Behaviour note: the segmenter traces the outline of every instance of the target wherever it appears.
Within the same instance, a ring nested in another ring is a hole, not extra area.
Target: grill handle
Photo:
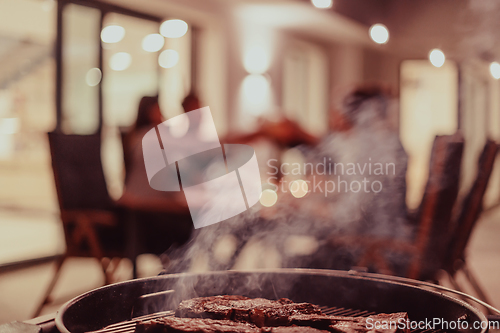
[[[349,275],[354,275],[366,277],[373,279],[384,281],[388,281],[399,282],[412,285],[420,286],[424,286],[455,294],[479,304],[487,309],[492,314],[500,315],[500,310],[499,310],[485,302],[463,292],[455,290],[442,286],[422,281],[415,280],[401,277],[391,276],[386,276],[382,277],[378,274],[366,273],[353,270],[349,271]]]
[[[37,325],[40,329],[40,333],[59,333],[55,323],[55,319],[56,313],[53,313],[41,316],[31,319],[22,322],[26,324]]]

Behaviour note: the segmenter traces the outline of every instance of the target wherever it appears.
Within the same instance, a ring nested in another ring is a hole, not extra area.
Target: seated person
[[[163,121],[157,97],[146,96],[141,99],[135,124],[125,137],[124,154],[129,154],[131,163],[128,167],[126,181],[123,194],[119,201],[123,205],[137,212],[138,224],[141,243],[148,247],[150,253],[161,254],[173,244],[182,244],[188,239],[193,227],[185,196],[182,192],[166,192],[154,190],[149,184],[146,172],[142,148],[142,139],[147,132]]]
[[[124,136],[124,155],[129,157],[124,159],[129,162],[125,179],[124,193],[119,202],[124,205],[139,212],[139,216],[142,222],[140,226],[147,244],[154,247],[154,253],[160,254],[171,245],[178,245],[186,241],[192,231],[193,225],[190,213],[184,193],[180,191],[159,191],[152,188],[148,182],[143,154],[143,139],[146,133],[164,121],[160,109],[157,96],[145,96],[140,101],[137,118],[131,130]],[[186,181],[195,182],[206,168],[206,164],[211,161],[201,160],[197,163],[192,163],[188,166],[193,169],[183,174],[191,175]],[[200,108],[200,102],[194,93],[190,93],[184,100],[182,104],[184,111],[189,112]],[[197,131],[200,119],[191,117],[190,131]],[[185,135],[186,140],[194,139],[191,135]],[[178,182],[178,177],[168,180]]]
[[[370,84],[358,87],[345,97],[340,107],[332,111],[331,119],[337,120],[337,125],[333,124],[335,131],[322,138],[316,149],[316,157],[329,156],[338,167],[333,174],[338,181],[346,180],[338,190],[342,195],[336,209],[336,220],[340,223],[346,223],[346,230],[361,234],[367,234],[379,237],[406,239],[410,236],[409,225],[406,220],[406,180],[407,156],[402,146],[396,129],[391,126],[389,119],[389,104],[392,97],[389,91],[382,86]],[[358,191],[358,183],[361,187]]]
[[[238,139],[248,141],[262,136],[291,147],[299,143],[318,144],[307,149],[307,158],[313,163],[323,161],[324,156],[344,167],[329,175],[339,189],[334,201],[331,196],[309,194],[300,199],[293,198],[286,200],[287,194],[278,193],[278,201],[271,209],[274,213],[263,218],[257,207],[226,221],[200,229],[188,246],[177,252],[169,271],[179,271],[193,269],[193,262],[204,262],[203,269],[257,268],[269,267],[264,262],[270,258],[278,258],[273,262],[279,267],[304,267],[350,269],[356,262],[357,249],[354,243],[352,249],[332,249],[330,239],[339,235],[368,236],[391,239],[408,239],[410,232],[406,219],[405,193],[406,155],[400,143],[397,132],[389,125],[388,105],[391,97],[382,86],[360,86],[353,90],[332,113],[331,133],[322,138],[316,138],[302,130],[296,123],[286,120],[276,123],[264,122],[256,132]],[[295,243],[307,243],[311,251],[302,255],[293,255],[294,251],[286,250]],[[222,260],[216,256],[220,252],[220,245],[226,241],[232,249],[232,257],[228,255]],[[260,259],[252,261],[258,266],[245,267],[240,263],[259,252],[264,256]],[[364,181],[368,183],[368,190],[364,189]]]
[[[198,97],[197,96],[194,92],[190,92],[184,99],[182,103],[182,105],[184,112],[187,112],[195,110],[201,108],[201,104]]]

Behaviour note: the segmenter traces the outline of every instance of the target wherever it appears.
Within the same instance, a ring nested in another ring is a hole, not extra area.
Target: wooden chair
[[[453,135],[437,136],[433,145],[431,156],[429,176],[424,195],[415,219],[416,229],[415,237],[413,242],[406,242],[387,239],[367,238],[368,237],[349,239],[348,243],[355,244],[363,248],[360,258],[356,265],[360,267],[372,267],[379,272],[389,274],[395,274],[388,259],[388,253],[406,257],[409,264],[405,276],[414,279],[437,281],[437,271],[442,267],[445,259],[451,228],[451,218],[452,210],[457,198],[461,161],[464,143],[461,134],[457,133]]]
[[[456,274],[461,270],[469,282],[480,298],[484,301],[491,304],[488,298],[467,266],[465,258],[465,252],[469,239],[482,211],[483,205],[483,200],[492,171],[498,150],[498,146],[494,141],[488,140],[485,145],[478,162],[477,176],[469,192],[462,202],[461,210],[452,232],[452,240],[450,243],[446,258],[444,269],[449,276],[450,280],[456,289],[461,289],[455,279]]]
[[[431,158],[429,177],[417,217],[417,232],[412,255],[413,259],[409,267],[407,274],[409,278],[437,281],[436,271],[443,266],[450,237],[452,211],[458,195],[460,174],[464,141],[459,133],[451,136],[437,136],[434,143]]]
[[[124,172],[124,181],[126,184],[133,160],[132,153],[130,150],[130,129],[127,127],[122,127],[118,130],[120,130],[120,137],[122,145],[123,152]]]
[[[55,274],[46,291],[44,299],[36,311],[35,316],[39,315],[43,307],[50,302],[50,295],[58,279],[62,265],[68,257],[92,257],[100,261],[105,278],[105,283],[109,284],[118,263],[115,259],[111,260],[107,258],[123,258],[132,256],[125,247],[126,232],[125,224],[119,216],[124,216],[116,206],[108,193],[101,162],[101,138],[100,133],[89,135],[68,135],[52,132],[48,134],[54,176],[66,243],[66,250],[63,256],[57,261]],[[135,258],[130,258],[134,264],[135,266]]]

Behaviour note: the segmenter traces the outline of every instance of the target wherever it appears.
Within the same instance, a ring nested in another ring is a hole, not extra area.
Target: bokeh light
[[[163,36],[159,34],[150,34],[146,36],[145,36],[142,41],[142,49],[148,52],[156,52],[162,49],[164,45],[165,41]]]
[[[278,197],[276,192],[270,189],[266,189],[262,191],[260,199],[260,203],[264,206],[266,207],[270,207],[274,205],[277,201]]]
[[[49,12],[53,10],[55,6],[56,2],[55,0],[44,0],[42,3],[42,8],[45,12]]]
[[[164,37],[171,38],[179,38],[183,36],[187,33],[188,29],[188,25],[185,21],[178,19],[172,19],[163,22],[160,27],[160,32]]]
[[[442,67],[445,62],[445,58],[446,59],[444,54],[441,50],[437,49],[433,49],[429,54],[429,59],[432,65],[433,65],[436,67]]]
[[[131,65],[132,59],[131,55],[129,53],[123,52],[119,52],[114,54],[113,54],[110,59],[109,64],[110,68],[116,71],[122,71],[126,69]]]
[[[492,62],[490,65],[490,72],[493,77],[494,78],[498,80],[499,78],[500,80],[500,64],[497,62]]]
[[[324,9],[331,8],[333,4],[333,1],[331,0],[311,0],[312,4],[317,8]]]
[[[243,92],[247,101],[252,104],[259,104],[265,101],[269,93],[270,87],[269,81],[263,75],[255,74],[251,74],[244,78],[243,85]]]
[[[291,181],[289,188],[292,195],[296,198],[301,198],[305,196],[308,192],[309,191],[308,184],[303,180],[299,179],[292,182]]]
[[[19,118],[0,118],[0,134],[14,134],[18,132],[20,128],[20,123]]]
[[[259,46],[256,46],[249,49],[246,53],[244,59],[244,66],[247,71],[251,74],[263,74],[268,70],[269,66],[269,57],[268,53],[264,48]]]
[[[104,27],[101,32],[101,40],[105,43],[116,43],[120,41],[124,38],[125,34],[125,30],[122,26],[116,25],[111,25]]]
[[[88,70],[86,76],[86,81],[87,85],[92,87],[96,86],[100,83],[102,76],[101,70],[98,68],[92,68]]]
[[[171,68],[175,66],[178,63],[179,59],[179,55],[177,51],[171,49],[167,49],[160,54],[158,60],[160,66],[164,68]]]
[[[388,42],[389,38],[389,32],[386,26],[382,24],[375,24],[370,28],[369,32],[371,39],[376,43],[380,44],[384,44]]]

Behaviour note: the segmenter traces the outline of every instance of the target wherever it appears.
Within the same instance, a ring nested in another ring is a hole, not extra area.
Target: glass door
[[[100,50],[98,40],[101,23],[101,13],[98,9],[72,4],[68,4],[63,8],[62,25],[63,32],[62,37],[62,112],[61,127],[64,133],[86,134],[95,133],[98,129],[100,123],[99,118],[99,88],[102,75],[99,59]]]

